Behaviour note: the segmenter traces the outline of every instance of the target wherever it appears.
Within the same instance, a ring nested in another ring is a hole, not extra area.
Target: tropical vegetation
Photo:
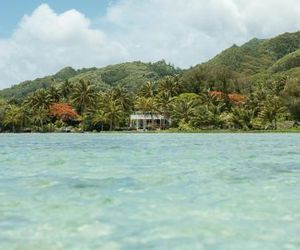
[[[235,45],[221,53],[209,61],[186,70],[182,70],[162,61],[151,63],[134,62],[108,66],[100,69],[95,68],[78,70],[67,67],[54,75],[25,82],[4,90],[0,91],[0,132],[12,132],[101,131],[129,130],[129,116],[135,111],[146,112],[152,114],[161,114],[172,121],[170,128],[177,131],[214,130],[272,130],[299,126],[300,116],[300,32],[287,33],[271,39],[253,39],[240,47]]]

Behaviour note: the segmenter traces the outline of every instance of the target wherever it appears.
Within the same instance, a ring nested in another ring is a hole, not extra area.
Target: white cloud
[[[0,88],[25,80],[52,73],[66,66],[72,66],[76,68],[98,66],[132,60],[155,61],[163,58],[181,67],[188,67],[206,60],[235,43],[240,44],[254,37],[264,38],[269,37],[288,31],[295,31],[300,29],[300,4],[298,0],[203,0],[118,0],[109,6],[106,15],[99,18],[98,22],[93,22],[76,10],[71,10],[58,15],[47,5],[41,5],[30,15],[24,16],[12,37],[8,39],[0,39]]]
[[[119,28],[123,33],[119,32],[119,40],[123,39],[123,44],[130,52],[131,57],[134,59],[138,58],[144,60],[156,60],[162,58],[172,62],[181,67],[187,67],[209,59],[219,52],[235,43],[240,44],[254,37],[263,38],[273,36],[288,31],[295,31],[300,29],[300,5],[299,0],[250,0],[150,0],[146,1],[136,0],[120,0],[108,10],[106,17],[115,28]]]
[[[53,73],[62,68],[70,65],[77,68],[85,67],[102,66],[111,62],[125,60],[127,57],[126,49],[120,44],[116,42],[112,42],[107,35],[99,30],[91,29],[89,20],[80,13],[75,10],[71,10],[59,15],[55,13],[49,6],[44,4],[39,7],[29,16],[24,16],[17,29],[11,38],[6,40],[0,40],[0,88],[6,87],[10,85],[27,79],[31,79]]]

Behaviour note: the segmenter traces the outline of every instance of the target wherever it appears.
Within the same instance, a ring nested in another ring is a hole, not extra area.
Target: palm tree
[[[150,98],[140,97],[136,99],[135,106],[136,109],[145,113],[149,112],[151,116],[151,119],[152,127],[154,127],[154,114],[157,110],[158,111],[156,103],[154,98],[148,97]]]
[[[58,103],[61,97],[60,89],[59,89],[54,86],[50,86],[47,91],[48,93],[47,97],[50,102],[53,103]]]
[[[229,120],[234,126],[235,127],[247,130],[251,128],[252,128],[252,121],[255,117],[255,110],[247,109],[244,107],[233,107],[229,116],[230,118]]]
[[[260,112],[261,112],[263,108],[263,104],[264,104],[267,98],[267,94],[265,90],[260,88],[256,91],[252,93],[248,96],[244,106],[248,109],[253,110],[256,117]]]
[[[3,123],[5,126],[9,126],[12,128],[12,132],[14,132],[15,133],[17,129],[21,129],[23,125],[24,119],[24,114],[22,108],[19,107],[15,105],[9,105],[5,111],[3,119]]]
[[[33,124],[39,127],[39,131],[41,128],[41,130],[43,129],[43,125],[49,120],[49,114],[48,110],[43,108],[44,107],[41,107],[33,111],[31,119]]]
[[[221,100],[218,95],[212,94],[213,93],[209,90],[207,90],[203,91],[199,96],[200,96],[200,99],[203,105],[214,106],[214,105],[218,105],[221,101]]]
[[[109,98],[117,102],[122,106],[124,110],[126,110],[130,111],[132,104],[132,99],[128,92],[125,88],[118,86],[107,92],[106,98]]]
[[[97,96],[96,90],[94,85],[92,85],[89,81],[85,81],[81,79],[77,84],[75,84],[72,97],[72,101],[77,108],[78,112],[82,115],[87,109],[89,107],[95,103]]]
[[[4,100],[0,99],[0,131],[1,131],[4,124],[3,123],[4,115],[6,107],[7,109],[7,104]]]
[[[38,90],[24,100],[24,105],[29,107],[35,110],[36,109],[40,108],[47,109],[51,103],[48,93],[45,89],[42,89]]]
[[[109,122],[108,119],[107,115],[103,109],[97,109],[96,112],[93,113],[92,118],[92,122],[94,126],[101,125],[101,131],[103,131],[104,125],[107,122]]]
[[[150,105],[148,104],[151,104],[152,100],[151,98],[142,97],[138,97],[135,102],[134,105],[136,110],[138,110],[144,113],[149,112],[150,112],[150,107],[149,107]]]
[[[275,96],[268,96],[265,102],[264,103],[262,110],[259,114],[258,117],[264,122],[268,122],[272,125],[275,130],[277,129],[277,120],[280,114],[282,114],[287,111],[287,108],[283,106],[283,105],[279,97]]]
[[[294,121],[294,125],[297,126],[299,125],[300,117],[300,87],[299,80],[297,79],[290,79],[286,84],[282,93],[281,94],[282,100],[283,102],[290,112]]]
[[[224,122],[223,121],[222,117],[222,113],[226,105],[224,102],[219,102],[219,103],[215,105],[211,105],[206,107],[208,111],[208,124],[212,125],[213,127],[218,128],[222,127]]]
[[[163,115],[166,120],[167,120],[170,118],[170,114],[172,106],[172,103],[174,99],[168,92],[162,92],[158,94],[154,100],[156,105],[157,110]]]
[[[64,80],[66,81],[62,84],[61,84],[60,88],[60,92],[62,96],[65,100],[69,100],[68,99],[71,93],[72,89],[72,87],[73,87],[71,82],[68,80]]]
[[[172,97],[177,95],[181,92],[182,88],[182,86],[179,81],[179,79],[176,75],[176,77],[172,77],[168,76],[159,82],[158,88],[158,92],[163,93],[161,92],[165,92],[172,96]]]
[[[146,98],[153,97],[156,95],[156,84],[153,82],[149,81],[147,82],[141,86],[140,90],[139,91],[139,96],[142,96]]]
[[[123,117],[124,116],[124,112],[122,106],[117,102],[113,100],[109,99],[105,104],[105,105],[103,108],[103,117],[106,117],[103,119],[107,119],[109,122],[110,128],[110,130],[111,132],[120,121]]]
[[[182,121],[187,124],[188,124],[191,119],[194,115],[195,113],[195,109],[197,105],[196,101],[194,100],[188,100],[178,99],[180,100],[176,100],[173,104],[172,117],[176,122]]]

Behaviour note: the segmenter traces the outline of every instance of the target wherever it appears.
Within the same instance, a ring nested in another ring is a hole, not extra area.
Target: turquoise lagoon
[[[256,249],[300,249],[300,134],[1,134],[0,139],[0,249],[106,249],[110,250],[119,249],[213,249]]]

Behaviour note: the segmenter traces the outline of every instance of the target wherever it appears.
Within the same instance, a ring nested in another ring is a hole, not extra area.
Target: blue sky
[[[254,37],[261,38],[269,38],[285,32],[294,32],[300,30],[300,4],[299,0],[181,0],[53,0],[49,1],[31,0],[0,0],[0,89],[20,82],[55,73],[63,67],[70,66],[77,69],[85,67],[98,67],[130,61],[138,61],[151,62],[163,59],[183,69],[206,61],[233,44],[241,45]]]
[[[105,14],[106,8],[114,1],[110,0],[53,0],[49,1],[35,0],[0,0],[0,37],[2,36],[8,37],[14,30],[21,19],[25,14],[29,14],[33,12],[40,4],[46,3],[50,5],[54,10],[58,12],[62,12],[66,11],[70,9],[76,9],[86,15],[90,18],[93,19]]]

